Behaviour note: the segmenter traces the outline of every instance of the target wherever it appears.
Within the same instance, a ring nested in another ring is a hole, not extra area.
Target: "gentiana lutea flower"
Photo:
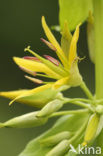
[[[13,58],[15,62],[20,68],[21,69],[30,75],[32,75],[32,77],[26,75],[25,77],[30,80],[37,83],[42,85],[42,86],[29,90],[24,90],[9,92],[2,92],[1,91],[0,96],[4,96],[13,100],[10,104],[15,101],[18,101],[24,103],[28,103],[29,105],[29,101],[33,106],[33,101],[35,104],[35,99],[38,95],[39,99],[43,96],[44,97],[48,96],[43,92],[50,94],[52,94],[47,91],[49,90],[53,93],[52,97],[51,98],[49,94],[50,99],[54,97],[54,93],[56,95],[57,93],[65,88],[68,88],[77,86],[81,84],[82,82],[82,78],[79,72],[78,65],[78,61],[79,57],[77,55],[77,44],[79,36],[79,25],[77,26],[75,31],[73,35],[69,32],[67,25],[65,21],[63,32],[62,30],[61,45],[58,43],[51,31],[47,25],[44,17],[42,17],[42,26],[47,37],[49,41],[44,40],[46,39],[41,39],[46,45],[54,51],[55,51],[59,60],[47,55],[44,55],[44,57],[42,57],[30,49],[30,46],[24,49],[33,55],[34,56],[26,56],[22,58],[16,57]],[[49,78],[51,80],[47,82],[45,82],[36,78],[35,78],[36,76]],[[38,100],[36,101],[38,104]],[[46,103],[49,99],[47,101],[45,100]],[[40,103],[42,99],[39,102]],[[33,98],[34,95],[34,100]]]

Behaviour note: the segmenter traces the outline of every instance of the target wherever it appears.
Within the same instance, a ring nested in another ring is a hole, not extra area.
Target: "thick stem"
[[[95,37],[95,67],[96,83],[96,98],[98,99],[103,98],[103,0],[93,0],[94,8],[94,21]],[[98,138],[97,139],[97,145],[101,147],[102,149],[103,143],[102,139],[103,137],[103,129],[102,131]],[[102,156],[102,152],[101,155]]]
[[[95,66],[96,82],[96,98],[99,99],[99,98],[103,98],[103,0],[93,0],[94,6],[94,20],[95,36]]]

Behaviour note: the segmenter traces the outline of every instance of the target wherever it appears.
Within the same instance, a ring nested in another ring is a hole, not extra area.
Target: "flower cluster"
[[[43,84],[42,86],[35,88],[31,90],[22,90],[10,92],[1,92],[0,95],[3,96],[13,99],[10,104],[14,101],[17,101],[25,103],[33,103],[33,101],[27,101],[26,97],[29,96],[34,95],[39,92],[39,93],[44,91],[48,89],[52,89],[53,91],[57,93],[57,92],[73,86],[77,86],[81,84],[82,80],[82,78],[79,72],[78,67],[78,61],[79,57],[77,55],[77,43],[79,36],[79,24],[76,29],[76,30],[73,35],[69,32],[68,27],[66,22],[65,22],[63,31],[62,32],[61,43],[61,47],[51,32],[48,26],[47,25],[44,17],[42,17],[42,25],[45,33],[49,41],[44,40],[43,38],[42,40],[46,45],[54,51],[55,51],[57,55],[59,60],[47,55],[44,55],[44,57],[39,56],[39,55],[31,50],[29,45],[25,50],[26,51],[27,51],[33,55],[33,57],[31,56],[26,56],[22,58],[15,57],[13,58],[16,64],[24,71],[29,74],[33,76],[33,77],[28,76],[26,75],[25,77],[34,82],[39,84]],[[36,76],[45,77],[50,79],[49,82],[45,82],[36,78],[33,78]]]

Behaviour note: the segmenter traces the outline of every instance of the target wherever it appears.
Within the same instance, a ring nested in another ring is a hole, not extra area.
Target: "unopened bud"
[[[66,155],[64,154],[68,151],[69,147],[70,144],[68,140],[64,140],[62,141],[56,146],[48,153],[47,152],[46,156],[57,156]]]
[[[99,119],[100,119],[99,115],[95,113],[96,114],[93,114],[90,118],[86,131],[84,139],[84,141],[83,145],[86,145],[87,144],[94,139],[98,128],[99,123]]]
[[[60,109],[63,105],[63,101],[58,99],[56,99],[50,102],[41,109],[43,110],[39,111],[40,112],[36,115],[40,117],[48,116]]]
[[[0,123],[0,126],[1,128],[4,127],[19,128],[29,128],[38,126],[42,125],[46,123],[48,119],[47,118],[39,117],[36,116],[38,112],[39,111],[36,112],[28,113],[24,115],[16,117],[7,121],[4,123]]]
[[[65,139],[69,139],[72,135],[72,133],[68,131],[64,131],[59,133],[46,138],[40,141],[41,144],[45,146],[53,146],[57,144],[63,140]]]

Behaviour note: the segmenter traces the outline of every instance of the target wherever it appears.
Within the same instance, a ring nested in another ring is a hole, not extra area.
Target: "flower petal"
[[[66,63],[66,58],[63,51],[62,50],[59,44],[56,40],[49,28],[46,23],[44,16],[42,16],[42,25],[46,35],[48,39],[51,43],[57,50],[57,54],[64,66]]]
[[[40,86],[39,88],[38,86],[39,90],[37,88],[30,90],[20,90],[14,91],[0,92],[0,96],[7,98],[12,100],[15,99],[14,101],[24,104],[35,107],[40,108],[41,108],[50,101],[53,100],[58,93],[58,90],[56,90],[52,89],[51,84],[47,86],[43,85],[45,86],[41,86],[41,90],[40,91]]]
[[[66,71],[62,68],[59,66],[58,67],[54,65],[54,64],[47,60],[43,58],[29,48],[31,47],[29,45],[28,47],[23,50],[26,51],[27,51],[41,60],[44,65],[45,63],[45,65],[49,67],[47,68],[49,68],[57,74],[60,76],[58,77],[62,76],[66,76],[68,74],[67,71]]]
[[[45,65],[42,63],[38,62],[25,59],[21,58],[15,57],[13,58],[17,65],[18,65],[22,68],[24,68],[31,71],[36,72],[40,72],[47,73],[45,74],[52,76],[50,77],[54,77],[58,79],[59,77],[60,79],[59,75],[54,72]]]
[[[38,93],[42,91],[52,87],[52,84],[47,84],[42,86],[29,90],[26,92],[18,96],[9,103],[9,105],[10,105],[17,100],[18,100],[25,97],[30,96],[36,93]]]
[[[69,56],[68,60],[69,58],[69,66],[71,67],[72,64],[77,55],[77,43],[79,36],[79,26],[80,26],[79,24],[76,28],[76,30],[73,35],[71,42],[68,56]]]
[[[57,89],[64,85],[68,85],[69,77],[65,77],[59,80],[54,83],[53,88]]]
[[[68,59],[68,53],[70,46],[71,41],[72,39],[72,35],[68,28],[68,24],[67,21],[65,21],[63,30],[61,34],[62,34],[61,41],[61,45],[62,49],[65,54],[65,55]]]

